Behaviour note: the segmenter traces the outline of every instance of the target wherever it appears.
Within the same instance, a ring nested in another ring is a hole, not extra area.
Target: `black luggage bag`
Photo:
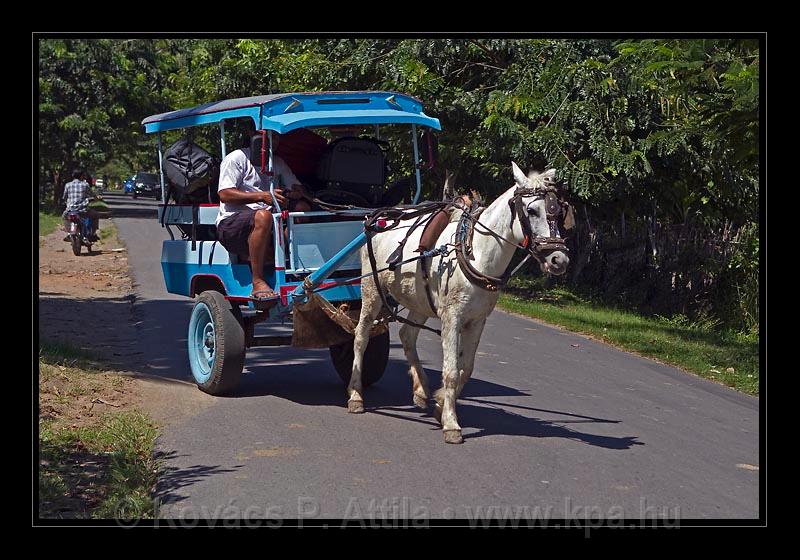
[[[181,139],[174,144],[166,151],[163,161],[163,170],[171,193],[176,203],[218,202],[216,190],[219,177],[219,160],[210,154],[201,147],[186,139]]]

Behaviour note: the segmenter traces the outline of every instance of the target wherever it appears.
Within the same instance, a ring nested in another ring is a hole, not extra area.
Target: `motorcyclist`
[[[73,180],[65,185],[63,196],[63,200],[67,207],[62,215],[65,230],[69,231],[68,213],[75,212],[88,216],[92,221],[92,231],[88,233],[88,237],[91,242],[100,240],[96,233],[99,225],[99,218],[96,212],[88,207],[91,198],[93,193],[89,183],[85,180],[86,174],[82,169],[75,169],[72,174]],[[68,234],[63,241],[70,241],[70,237]]]

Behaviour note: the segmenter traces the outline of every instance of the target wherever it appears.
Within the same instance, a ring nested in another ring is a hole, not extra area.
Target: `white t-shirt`
[[[229,188],[237,188],[244,192],[269,192],[269,176],[260,174],[260,169],[252,165],[249,158],[250,154],[250,148],[241,148],[230,153],[221,161],[218,191]],[[300,182],[281,157],[273,155],[273,168],[276,188],[281,188],[286,192],[291,191],[291,186]],[[268,204],[262,202],[245,204],[247,205],[226,203],[221,202],[216,222],[217,226],[224,219],[248,207],[255,210],[269,208]]]

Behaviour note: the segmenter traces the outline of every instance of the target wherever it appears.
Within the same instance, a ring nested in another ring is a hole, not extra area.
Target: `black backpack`
[[[219,160],[210,154],[201,147],[187,139],[181,139],[174,144],[166,151],[163,161],[163,170],[172,196],[177,203],[210,201],[216,197],[216,189],[219,177]]]

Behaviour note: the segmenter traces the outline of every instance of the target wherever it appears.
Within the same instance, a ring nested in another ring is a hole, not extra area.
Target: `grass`
[[[92,360],[92,356],[84,350],[70,345],[55,341],[42,340],[40,332],[39,359],[40,365],[43,363],[49,365],[57,366],[78,367],[84,369],[98,369],[99,365],[97,362]]]
[[[53,214],[40,211],[39,212],[39,236],[47,236],[63,224],[61,214]]]
[[[54,422],[42,422],[40,428],[39,513],[42,518],[110,518],[125,519],[154,517],[152,491],[157,478],[158,468],[153,458],[153,443],[158,434],[155,426],[141,412],[129,411],[105,416],[97,425],[74,428],[56,427]]]
[[[154,444],[158,434],[158,428],[148,417],[125,402],[132,381],[112,372],[107,372],[84,351],[62,344],[45,342],[40,345],[39,364],[39,516],[43,518],[99,518],[134,519],[154,517],[152,493],[159,473],[159,466],[154,457]],[[106,405],[117,407],[97,414],[90,412],[96,407],[105,409]]]
[[[119,240],[118,240],[116,227],[109,221],[104,222],[106,223],[101,222],[101,226],[98,232],[101,242],[106,243],[110,241],[115,245],[119,245]]]
[[[614,308],[582,298],[563,288],[553,288],[544,293],[531,293],[531,285],[523,279],[516,279],[510,285],[510,293],[501,295],[498,305],[503,309],[564,327],[569,330],[586,334],[623,349],[673,365],[749,394],[757,395],[759,380],[759,345],[757,337],[728,332],[719,332],[710,325],[699,322],[692,322],[680,316],[671,318],[642,316],[629,311]]]

